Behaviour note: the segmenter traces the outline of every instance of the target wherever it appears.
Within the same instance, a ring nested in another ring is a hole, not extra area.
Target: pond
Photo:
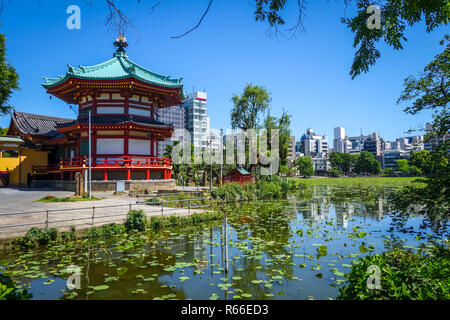
[[[344,275],[360,257],[385,251],[398,246],[412,249],[431,245],[442,240],[440,236],[429,229],[420,229],[421,216],[413,217],[399,230],[395,228],[393,219],[383,213],[384,195],[371,193],[367,196],[350,192],[343,196],[338,189],[316,186],[310,196],[291,196],[281,201],[259,201],[229,205],[221,209],[228,214],[225,220],[181,227],[163,229],[156,233],[147,233],[122,236],[106,241],[91,242],[83,240],[30,251],[11,254],[1,257],[17,286],[26,287],[35,299],[237,299],[335,299],[345,282]],[[67,290],[66,280],[74,271],[67,267],[77,265],[81,271],[81,289]]]

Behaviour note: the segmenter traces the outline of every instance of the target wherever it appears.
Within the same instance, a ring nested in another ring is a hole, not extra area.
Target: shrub
[[[349,299],[405,299],[409,300],[418,299],[431,299],[435,300],[450,299],[450,252],[448,248],[436,247],[430,252],[426,254],[397,249],[379,254],[359,259],[359,264],[352,266],[351,272],[346,275],[348,279],[348,285],[340,289],[340,294],[337,298],[342,300]],[[371,265],[379,266],[381,273],[381,287],[379,290],[375,289],[369,289],[367,285],[367,279],[370,275],[366,272]]]
[[[84,237],[90,239],[97,239],[103,237],[111,237],[122,233],[125,232],[125,227],[117,224],[115,223],[111,223],[109,224],[103,225],[100,227],[93,227],[86,232],[84,233]]]
[[[125,223],[125,227],[128,232],[133,231],[144,231],[147,223],[146,216],[143,210],[130,210],[127,216],[126,222]]]
[[[54,234],[54,230],[56,230],[56,236],[57,234],[57,230],[53,228],[49,230],[43,230],[39,228],[35,227],[32,227],[25,235],[22,239],[18,239],[17,241],[19,245],[24,246],[46,245],[47,244],[51,241],[51,235],[53,238]]]
[[[338,177],[343,175],[342,171],[338,170],[340,169],[333,168],[332,169],[328,171],[328,175],[332,177]]]
[[[156,230],[160,228],[163,224],[162,220],[158,217],[154,216],[153,215],[150,219],[149,223],[149,227],[154,230]]]

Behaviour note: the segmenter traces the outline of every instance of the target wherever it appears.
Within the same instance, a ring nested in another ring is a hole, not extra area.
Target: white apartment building
[[[302,153],[306,156],[309,156],[313,158],[323,158],[327,157],[328,153],[328,138],[324,135],[322,136],[315,133],[312,128],[308,128],[306,133],[300,139],[300,153]]]
[[[207,93],[198,91],[188,95],[182,106],[185,108],[185,126],[186,130],[190,133],[191,137],[191,142],[195,148],[204,148],[208,147],[208,131],[207,102]]]

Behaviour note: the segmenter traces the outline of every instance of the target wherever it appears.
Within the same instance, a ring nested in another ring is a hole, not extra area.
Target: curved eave
[[[144,129],[157,130],[168,131],[172,132],[174,130],[173,126],[165,125],[145,124],[141,123],[129,122],[118,124],[91,124],[91,127],[95,129],[109,127],[128,129],[131,127],[137,129]],[[88,129],[88,124],[80,123],[76,123],[66,127],[61,127],[56,129],[57,132],[62,133],[83,129]]]
[[[94,78],[86,76],[82,76],[75,74],[71,73],[67,73],[65,77],[58,81],[53,83],[45,83],[41,84],[44,88],[48,90],[54,87],[64,84],[68,79],[73,78],[82,80],[97,81],[112,81],[116,80],[135,79],[140,81],[146,83],[157,86],[174,89],[180,89],[182,92],[183,84],[174,84],[162,83],[154,81],[150,81],[134,74],[118,77],[102,77]]]

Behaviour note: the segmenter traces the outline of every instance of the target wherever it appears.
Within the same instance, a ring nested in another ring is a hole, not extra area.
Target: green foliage
[[[8,63],[6,59],[6,39],[5,35],[0,33],[0,115],[9,113],[13,106],[8,105],[8,101],[13,91],[19,89],[18,82],[19,77],[14,68],[10,65]]]
[[[58,229],[52,228],[46,230],[35,227],[33,227],[29,230],[28,230],[24,237],[15,239],[13,243],[22,247],[34,247],[38,245],[44,246],[48,244],[53,241],[56,241],[58,237]]]
[[[0,274],[0,300],[28,300],[32,298],[32,295],[28,293],[26,289],[19,290],[15,288],[15,285],[12,280],[8,276],[4,274]]]
[[[301,183],[291,179],[281,178],[277,176],[273,176],[271,181],[267,178],[263,178],[254,183],[248,183],[243,186],[238,183],[227,183],[222,186],[210,191],[210,194],[213,199],[220,199],[226,202],[246,201],[266,199],[279,199],[286,196],[289,191],[297,190]]]
[[[0,128],[0,137],[2,135],[6,135],[9,129],[10,128]]]
[[[220,213],[216,212],[208,212],[204,213],[195,213],[189,216],[183,217],[173,216],[175,215],[167,216],[152,216],[149,221],[149,228],[155,231],[165,226],[171,226],[193,224],[197,224],[202,222],[220,219],[224,216]]]
[[[450,87],[450,37],[446,34],[445,40],[441,41],[442,45],[446,41],[447,43],[443,52],[437,55],[434,60],[429,63],[424,69],[424,73],[418,78],[410,76],[404,80],[404,89],[397,103],[406,102],[412,102],[406,107],[404,111],[409,114],[415,114],[425,109],[429,109],[435,111],[434,117],[433,128],[435,132],[435,136],[441,136],[447,133],[450,129],[450,117],[448,109],[448,105],[450,101],[450,95],[448,91]],[[447,0],[447,20],[448,18],[450,4]],[[440,1],[428,1],[431,2],[442,2]]]
[[[409,171],[409,167],[408,160],[404,159],[400,159],[396,161],[398,168],[398,170],[402,172],[403,173],[408,173]]]
[[[417,167],[420,171],[421,170],[423,174],[428,175],[432,173],[432,165],[430,153],[428,150],[422,150],[411,153],[409,161],[409,165]]]
[[[351,2],[356,2],[356,13],[354,17],[340,19],[354,34],[353,46],[357,48],[350,72],[353,79],[362,73],[368,72],[370,66],[374,65],[381,55],[380,50],[375,46],[381,41],[396,50],[403,49],[403,43],[407,41],[406,34],[407,26],[411,27],[423,21],[427,32],[432,32],[435,28],[448,24],[450,13],[450,4],[448,0],[419,0],[415,1],[405,0],[384,0],[375,2],[370,0],[343,0],[347,7]],[[288,1],[284,0],[255,0],[255,21],[267,22],[274,30],[275,34],[279,33],[278,28],[286,23],[282,13]],[[374,4],[378,5],[381,10],[381,29],[369,29],[366,22],[373,13],[367,13],[368,7]],[[303,28],[303,19],[306,8],[307,2],[303,0],[296,1],[298,11],[296,23],[288,30],[294,37],[296,31]]]
[[[426,253],[422,252],[415,253],[408,251],[397,249],[359,259],[359,263],[352,266],[351,272],[346,275],[348,281],[347,286],[340,289],[340,294],[338,299],[345,300],[351,299],[370,300],[380,299],[385,300],[423,300],[428,299],[437,300],[450,299],[450,252],[448,248],[438,247]],[[369,289],[367,285],[367,280],[370,275],[366,272],[371,265],[379,266],[380,271],[381,289]]]
[[[394,176],[395,172],[396,171],[392,168],[385,168],[387,169],[383,170],[383,174],[386,176]]]
[[[334,167],[332,167],[331,170],[328,171],[329,176],[334,177],[338,177],[343,175],[342,171],[341,171],[338,169]]]
[[[126,230],[124,226],[113,223],[109,224],[103,225],[99,227],[93,227],[83,234],[83,237],[92,240],[102,238],[110,238],[110,237],[124,233]]]
[[[298,169],[301,176],[307,177],[312,176],[314,173],[314,164],[310,156],[304,156],[302,157],[298,157],[295,161],[295,165]]]
[[[383,0],[376,3],[381,8],[381,29],[369,29],[366,22],[372,13],[367,13],[367,8],[375,3],[370,0],[356,0],[357,12],[356,16],[352,18],[342,18],[342,22],[355,34],[353,46],[358,48],[351,68],[350,75],[354,78],[364,72],[368,71],[370,66],[374,65],[381,55],[380,51],[376,48],[376,44],[382,40],[388,45],[397,50],[403,49],[403,42],[407,40],[405,36],[406,27],[415,25],[424,19],[426,27],[426,31],[430,32],[440,25],[445,25],[449,22],[450,6],[448,0],[420,0],[416,1],[402,0]]]
[[[127,213],[127,218],[125,223],[125,227],[128,232],[135,231],[144,231],[146,227],[147,223],[147,221],[146,216],[143,210],[130,210],[128,214]]]
[[[416,167],[411,169],[411,173],[421,170],[425,177],[421,181],[425,183],[425,187],[421,188],[414,186],[409,186],[399,191],[390,198],[389,206],[394,215],[407,219],[414,206],[421,208],[420,212],[425,215],[424,224],[439,222],[448,218],[450,211],[450,178],[449,153],[450,145],[448,141],[441,141],[432,152],[422,151],[411,154],[410,165]],[[450,73],[450,38],[447,34],[441,44],[446,43],[444,51],[436,56],[425,68],[419,79],[411,76],[405,79],[404,89],[397,102],[412,102],[404,111],[410,114],[415,114],[425,109],[434,110],[432,129],[425,137],[426,141],[446,134],[450,129],[450,118],[448,110],[449,97],[448,93]],[[449,2],[447,2],[446,10],[448,15]]]
[[[158,198],[154,197],[150,198],[149,198],[145,200],[146,204],[151,205],[155,205],[160,203],[162,201]]]
[[[256,129],[260,127],[260,116],[268,109],[271,100],[270,95],[264,87],[254,86],[251,84],[247,84],[241,96],[235,95],[231,99],[234,105],[231,114],[231,124],[233,129],[240,129],[245,130],[252,129]]]
[[[256,184],[256,194],[258,199],[277,199],[281,198],[282,194],[282,189],[280,183],[274,181],[270,182],[259,180]]]
[[[361,151],[361,152],[356,161],[355,166],[355,172],[365,175],[368,174],[377,174],[381,172],[381,166],[380,162],[376,160],[375,156],[371,153],[366,151]]]
[[[103,199],[99,198],[93,196],[92,195],[90,199],[85,193],[83,196],[74,196],[59,198],[51,195],[47,195],[42,198],[38,200],[35,201],[39,202],[69,202],[88,201],[94,201],[101,200]]]
[[[354,154],[335,152],[334,152],[330,154],[329,159],[331,166],[336,169],[347,175],[348,174],[353,170],[358,159],[358,155]]]
[[[269,145],[267,150],[272,150],[271,141],[270,142],[272,130],[277,129],[279,130],[279,143],[278,150],[279,148],[280,169],[280,173],[282,169],[284,174],[289,172],[287,166],[289,151],[291,144],[291,129],[290,131],[291,117],[284,109],[280,118],[277,118],[268,114],[264,122],[264,127],[267,131],[267,141]]]

